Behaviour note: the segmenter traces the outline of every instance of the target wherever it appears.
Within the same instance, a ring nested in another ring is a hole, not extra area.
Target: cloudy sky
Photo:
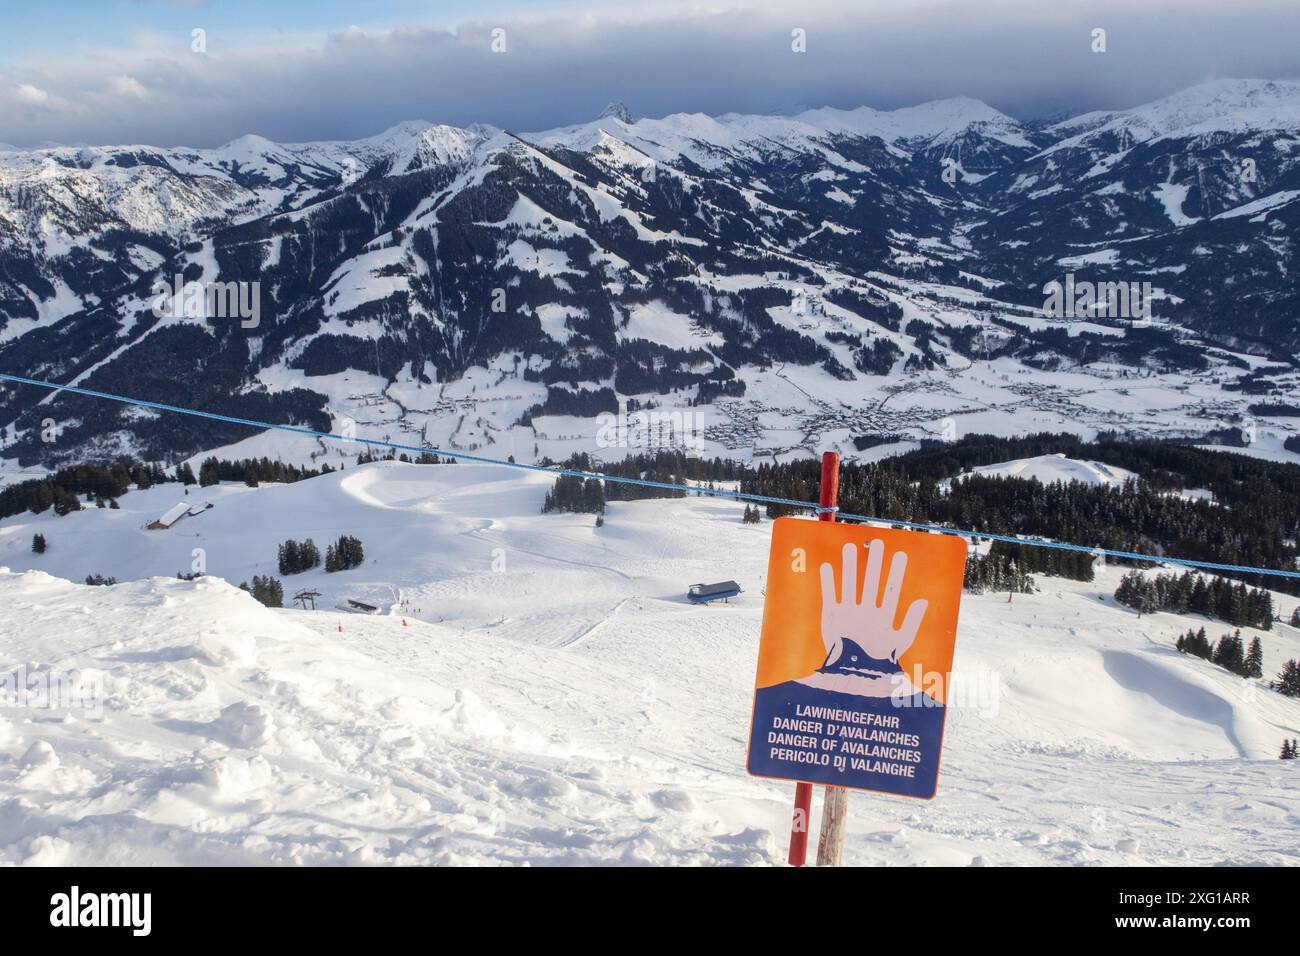
[[[6,7],[0,41],[0,141],[24,147],[49,142],[211,146],[249,132],[286,142],[367,136],[408,118],[463,125],[477,121],[529,132],[592,118],[610,101],[623,101],[638,115],[657,116],[679,111],[776,113],[817,106],[892,108],[942,97],[971,95],[1021,118],[1136,105],[1205,80],[1224,77],[1300,78],[1300,3],[1295,0],[801,0],[718,0],[714,3],[488,0],[65,0]],[[1105,29],[1106,53],[1091,51],[1095,28]],[[806,53],[792,50],[794,30],[804,31]]]

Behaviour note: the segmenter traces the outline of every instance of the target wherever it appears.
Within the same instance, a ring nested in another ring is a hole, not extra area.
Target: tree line
[[[991,551],[986,555],[976,555],[967,559],[962,587],[968,592],[980,594],[987,592],[1032,593],[1035,589],[1034,581],[1011,555]]]
[[[1263,676],[1263,661],[1261,640],[1256,636],[1251,642],[1249,650],[1245,648],[1240,629],[1230,635],[1224,634],[1215,645],[1208,639],[1205,627],[1189,631],[1177,638],[1175,646],[1178,651],[1202,658],[1244,678],[1258,678]]]
[[[365,560],[362,542],[354,536],[342,535],[336,543],[327,546],[324,565],[326,572],[334,572],[346,570],[360,566]]]
[[[316,470],[264,458],[256,459],[228,460],[210,457],[202,462],[197,478],[188,462],[181,462],[170,474],[159,464],[127,459],[105,464],[85,463],[63,467],[45,477],[30,479],[0,488],[0,520],[27,511],[39,514],[51,509],[60,516],[82,509],[84,500],[100,507],[117,507],[116,499],[127,493],[133,486],[142,490],[165,483],[198,484],[205,487],[224,481],[240,481],[251,485],[264,481],[288,483],[333,472],[328,463]]]
[[[603,482],[596,478],[584,478],[573,475],[559,475],[556,480],[554,487],[547,492],[542,509],[543,513],[561,512],[603,514],[605,510],[606,500]]]
[[[254,576],[251,587],[247,582],[241,582],[240,589],[247,591],[257,600],[265,606],[275,608],[283,607],[283,588],[281,582],[272,576]]]
[[[1015,566],[1025,573],[1035,573],[1087,582],[1093,581],[1098,555],[1092,552],[1047,547],[996,540],[990,547],[990,556],[1004,556],[1014,562]]]
[[[1300,552],[1300,467],[1156,442],[1132,442],[1113,437],[1091,444],[1073,436],[1039,435],[1022,440],[973,435],[960,442],[934,445],[875,463],[847,463],[840,470],[840,511],[893,520],[942,525],[1001,535],[1029,535],[1119,551],[1175,554],[1195,560],[1268,567],[1293,567]],[[1135,470],[1139,478],[1121,485],[1045,484],[1034,479],[961,472],[969,467],[1057,451]],[[757,466],[740,481],[743,492],[808,501],[817,501],[820,462],[808,459]],[[1234,579],[1300,594],[1300,580],[1274,578],[1245,572],[1223,572]],[[1043,557],[1042,573],[1086,574],[1081,558]],[[1184,498],[1175,493],[1186,486],[1213,490],[1214,500]],[[770,518],[800,510],[789,506],[767,505]],[[1118,563],[1144,567],[1144,561],[1111,558]],[[1022,546],[1023,561],[1033,561],[1028,552],[1038,549]]]
[[[143,489],[166,482],[179,480],[174,476],[168,476],[160,465],[133,460],[124,460],[108,464],[80,464],[64,467],[45,477],[25,480],[0,488],[0,520],[26,511],[41,513],[52,508],[60,516],[82,509],[81,498],[96,502],[112,501],[124,494],[134,485]]]
[[[281,575],[290,575],[304,572],[320,565],[321,561],[321,553],[310,537],[301,542],[291,539],[287,540],[278,547],[278,567]]]
[[[1143,613],[1166,611],[1178,614],[1193,613],[1219,618],[1234,626],[1251,626],[1264,630],[1271,630],[1274,614],[1272,596],[1265,590],[1253,588],[1218,577],[1210,578],[1188,571],[1180,575],[1175,573],[1147,576],[1132,570],[1123,577],[1115,593],[1116,601]]]
[[[201,463],[198,479],[199,486],[207,487],[223,481],[237,481],[252,485],[263,482],[290,483],[330,473],[334,470],[326,462],[318,469],[302,467],[267,458],[230,460],[209,457]]]

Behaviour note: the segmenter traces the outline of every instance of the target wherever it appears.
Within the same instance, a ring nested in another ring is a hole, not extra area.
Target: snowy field
[[[1099,462],[1070,459],[1063,454],[1058,453],[971,468],[971,473],[993,477],[1013,477],[1025,479],[1035,479],[1045,484],[1078,482],[1087,485],[1121,485],[1138,477],[1134,472]]]
[[[549,478],[483,466],[375,464],[287,486],[159,487],[124,495],[120,509],[12,517],[0,524],[0,674],[76,676],[84,698],[73,707],[0,706],[0,862],[39,864],[390,864],[775,864],[784,860],[793,785],[747,777],[744,764],[770,524],[742,525],[740,504],[704,498],[611,504],[602,529],[587,515],[539,515]],[[1121,572],[1112,567],[1093,585],[1039,577],[1040,594],[964,597],[943,769],[933,802],[852,793],[845,862],[864,865],[1147,864],[1297,863],[1298,775],[1276,756],[1284,737],[1300,736],[1300,704],[1171,648],[1178,633],[1203,624],[1215,640],[1228,626],[1169,614],[1139,617],[1110,598]],[[381,605],[381,615],[265,608],[232,585],[275,570],[277,543],[312,536],[321,549],[343,532],[363,539],[367,563],[351,571],[284,576],[285,595],[315,587],[321,609],[350,597]],[[683,597],[689,583],[736,578],[746,592],[727,606],[693,607]],[[1282,626],[1262,636],[1266,679],[1300,652],[1300,634]],[[214,507],[162,531],[143,527],[181,499]],[[175,578],[201,557],[210,576],[189,583]],[[74,584],[93,572],[119,578],[111,588]],[[43,556],[29,550],[35,532],[49,540]],[[1278,610],[1288,617],[1296,599],[1278,595]]]

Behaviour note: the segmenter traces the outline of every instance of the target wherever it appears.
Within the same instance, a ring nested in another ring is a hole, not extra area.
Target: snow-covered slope
[[[422,122],[405,122],[377,135],[356,141],[279,144],[258,135],[245,135],[220,147],[208,149],[164,148],[141,145],[102,147],[56,147],[28,150],[0,149],[0,222],[42,239],[48,252],[64,251],[103,229],[118,227],[146,234],[186,235],[198,220],[222,216],[238,220],[264,214],[288,204],[302,204],[341,180],[353,180],[382,162],[398,174],[427,166],[463,162],[492,130],[484,126],[465,130]],[[82,218],[89,209],[101,214],[97,221]]]
[[[1089,485],[1121,485],[1138,476],[1124,469],[1098,462],[1071,459],[1061,453],[974,467],[970,473],[988,476],[997,476],[1035,479],[1045,484],[1078,482]]]
[[[103,712],[0,706],[0,861],[36,863],[777,863],[783,856],[792,787],[747,777],[742,771],[770,526],[741,524],[739,505],[702,498],[612,504],[602,529],[587,516],[537,514],[546,481],[474,466],[406,466],[387,462],[282,487],[204,489],[215,507],[164,532],[141,529],[176,493],[130,492],[122,509],[10,519],[1,527],[0,614],[0,672],[78,673]],[[855,864],[1290,863],[1297,780],[1275,754],[1282,738],[1300,735],[1300,704],[1172,649],[1174,636],[1205,621],[1162,614],[1139,617],[1108,599],[1116,570],[1090,585],[1041,578],[1041,594],[964,597],[942,779],[933,803],[853,795],[845,859]],[[353,571],[285,577],[286,593],[310,584],[326,597],[387,595],[383,616],[266,609],[224,581],[274,571],[275,545],[287,535],[325,537],[326,528],[362,537],[368,561]],[[736,577],[746,592],[730,605],[698,608],[684,602],[686,584],[713,576]],[[1288,628],[1262,633],[1266,675],[1300,653],[1300,640]],[[166,576],[187,566],[194,547],[206,548],[211,576],[188,583]],[[98,588],[57,579],[96,570],[124,580]],[[36,530],[50,542],[43,556],[26,550]]]
[[[1294,130],[1300,126],[1300,82],[1279,80],[1269,81],[1225,78],[1206,82],[1153,102],[1127,110],[1102,114],[1092,113],[1066,120],[1050,128],[1055,131],[1072,133],[1083,128],[1083,136],[1123,133],[1135,142],[1166,136],[1192,136],[1216,133],[1233,133],[1245,130]],[[1075,145],[1076,140],[1066,139],[1055,147]]]
[[[980,101],[965,97],[926,102],[917,106],[884,111],[863,107],[851,110],[824,108],[799,113],[796,119],[829,132],[849,132],[878,137],[888,142],[923,143],[928,146],[951,144],[973,130],[1011,146],[1028,149],[1034,145],[1026,138],[1022,124]]]
[[[633,119],[608,110],[594,122],[526,135],[530,142],[588,150],[607,138],[624,141],[659,159],[685,156],[707,168],[724,166],[729,160],[776,146],[802,151],[808,149],[809,141],[833,135],[868,137],[912,148],[949,145],[972,131],[993,138],[1006,145],[1028,150],[1033,148],[1018,122],[978,100],[963,97],[927,102],[914,107],[885,111],[864,107],[848,110],[827,107],[802,112],[790,117],[730,113],[712,117],[702,114],[677,113],[660,119]]]

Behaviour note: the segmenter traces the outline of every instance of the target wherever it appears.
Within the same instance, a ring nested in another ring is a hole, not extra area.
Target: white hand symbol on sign
[[[861,595],[857,595],[857,545],[847,542],[842,549],[841,585],[837,595],[835,569],[829,562],[820,566],[822,598],[821,635],[828,654],[827,662],[838,660],[845,639],[854,641],[872,658],[894,662],[913,644],[928,606],[927,600],[919,599],[911,603],[900,626],[894,626],[908,560],[906,552],[897,551],[891,560],[886,587],[882,597],[880,591],[886,545],[878,538],[868,545],[866,572]]]

